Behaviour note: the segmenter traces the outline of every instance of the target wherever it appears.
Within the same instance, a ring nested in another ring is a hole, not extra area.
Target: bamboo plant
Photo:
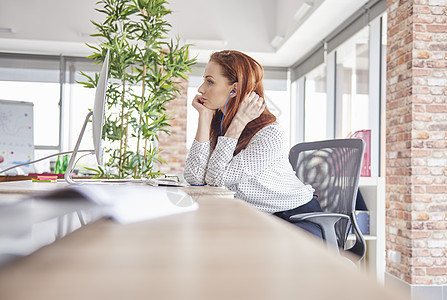
[[[106,52],[110,49],[110,64],[109,83],[106,95],[107,103],[103,136],[107,143],[105,170],[101,168],[97,171],[99,175],[120,178],[126,177],[141,178],[150,178],[161,174],[156,169],[157,164],[166,162],[159,156],[160,150],[157,146],[159,132],[169,133],[169,121],[170,115],[166,115],[166,104],[174,99],[179,92],[179,82],[187,77],[196,59],[189,59],[189,45],[181,46],[178,38],[174,40],[167,38],[170,26],[163,18],[172,12],[166,8],[167,0],[99,0],[96,10],[106,16],[102,24],[92,21],[97,31],[93,36],[100,39],[99,45],[88,45],[95,53],[88,57],[99,63],[104,61]],[[87,81],[81,83],[86,87],[96,87],[98,75],[93,78],[85,74]]]

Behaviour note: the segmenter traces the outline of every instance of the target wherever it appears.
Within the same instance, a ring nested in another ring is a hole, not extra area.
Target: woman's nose
[[[205,84],[203,84],[199,86],[198,91],[199,93],[203,95],[204,94],[204,90],[203,85]]]

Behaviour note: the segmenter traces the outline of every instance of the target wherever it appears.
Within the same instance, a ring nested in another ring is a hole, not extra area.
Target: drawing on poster
[[[32,161],[34,158],[33,111],[33,103],[20,101],[0,100],[0,170],[16,165]],[[25,165],[11,174],[23,173],[27,174],[34,171],[32,165]]]

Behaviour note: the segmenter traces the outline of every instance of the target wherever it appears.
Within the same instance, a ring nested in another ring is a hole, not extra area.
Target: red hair
[[[230,84],[237,83],[237,92],[235,97],[229,100],[226,109],[222,127],[222,135],[224,135],[235,116],[244,98],[252,91],[264,99],[264,90],[262,81],[264,72],[262,67],[259,63],[249,56],[241,52],[233,50],[223,50],[225,51],[216,52],[211,55],[210,61],[219,64],[222,70],[222,75],[227,78]],[[276,118],[266,107],[262,114],[257,118],[248,123],[240,136],[235,150],[234,155],[238,154],[243,149],[245,149],[250,140],[259,130],[276,121]],[[217,142],[217,138],[220,133],[220,126],[223,113],[219,109],[215,114],[212,121],[210,131],[212,148],[214,148]]]

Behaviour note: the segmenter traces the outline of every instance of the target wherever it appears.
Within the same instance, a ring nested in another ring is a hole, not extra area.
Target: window
[[[287,73],[284,71],[271,71],[267,69],[265,70],[265,74],[263,82],[264,88],[264,94],[265,100],[267,104],[267,108],[276,116],[278,122],[285,131],[286,135],[287,144],[287,148],[290,149],[290,128],[291,124],[290,105],[290,93],[287,82]]]
[[[359,130],[370,129],[369,96],[369,27],[365,27],[339,47],[336,51],[336,123],[336,137],[343,138],[347,137],[349,133]]]
[[[326,79],[326,65],[322,64],[309,73],[305,76],[304,107],[304,139],[306,142],[326,139],[328,134],[327,129],[327,108],[328,110]]]
[[[99,70],[98,66],[83,58],[69,58],[54,56],[15,54],[1,53],[0,58],[0,99],[31,102],[34,104],[34,151],[36,159],[52,154],[73,149],[86,115],[93,105],[94,95],[94,90],[82,87],[77,81],[86,81],[80,73],[81,70],[91,75]],[[50,170],[50,160],[56,160],[57,157],[34,164],[35,172],[46,172]],[[90,133],[86,132],[81,149],[92,149]]]
[[[33,112],[34,152],[34,158],[36,159],[59,151],[60,113],[59,105],[61,92],[60,91],[60,66],[58,57],[52,57],[33,55],[25,55],[3,54],[0,57],[0,99],[30,102],[34,104]],[[34,170],[49,170],[49,162],[45,162],[34,165]],[[21,163],[21,160],[14,163]],[[15,170],[20,173],[20,170]]]
[[[347,32],[339,32],[331,37],[324,48],[327,54],[316,59],[320,47],[293,68],[292,72],[297,79],[293,83],[294,113],[296,117],[296,142],[307,141],[305,142],[331,138],[345,138],[356,131],[365,130],[370,130],[370,140],[365,151],[369,154],[371,161],[371,176],[378,176],[383,173],[384,147],[383,143],[385,135],[384,130],[381,126],[384,122],[384,105],[381,99],[385,96],[384,86],[386,70],[385,51],[386,44],[385,37],[386,24],[382,24],[386,18],[379,15],[369,20],[364,26],[359,28],[348,27]],[[353,33],[346,39],[348,32]]]
[[[60,116],[59,109],[60,90],[59,77],[59,59],[37,58],[32,58],[32,56],[20,57],[11,55],[6,57],[0,56],[0,99],[7,100],[24,101],[34,103],[34,138],[36,149],[47,147],[58,149],[59,144],[59,120]]]

